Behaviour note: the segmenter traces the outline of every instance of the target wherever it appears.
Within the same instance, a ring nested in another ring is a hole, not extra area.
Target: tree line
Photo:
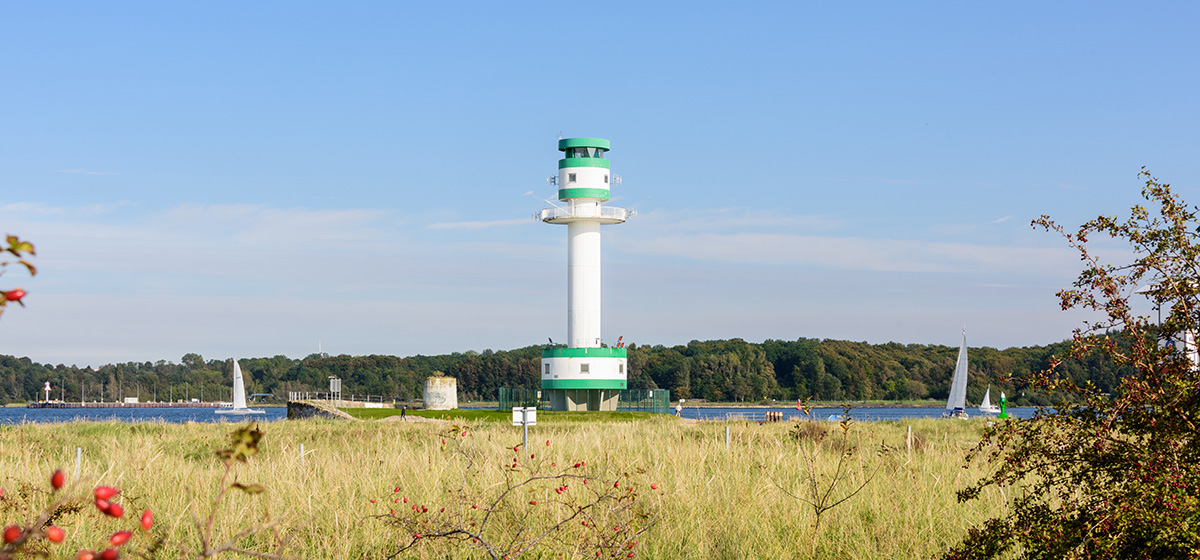
[[[805,338],[792,341],[770,340],[755,344],[739,339],[693,342],[675,346],[629,344],[629,389],[670,389],[673,398],[734,402],[788,401],[805,398],[821,401],[906,400],[946,400],[958,350],[950,346],[888,343],[884,344]],[[540,384],[539,367],[542,345],[504,351],[471,351],[433,356],[361,356],[313,354],[299,360],[282,356],[240,359],[239,364],[248,377],[247,394],[270,394],[282,401],[289,391],[327,391],[329,376],[341,378],[343,394],[369,394],[403,401],[420,399],[426,377],[443,374],[457,378],[460,401],[496,400],[499,387],[537,389]],[[113,402],[136,396],[140,401],[231,400],[231,360],[209,360],[190,352],[177,363],[165,361],[110,364],[95,369],[33,363],[30,359],[0,355],[0,398],[9,403],[43,399],[45,382],[50,382],[52,400]],[[1030,375],[1045,369],[1054,355],[1066,352],[1068,341],[1045,346],[1017,347],[1001,350],[985,347],[969,349],[968,403],[978,403],[988,386],[1007,393],[1011,402],[1018,405],[1050,404],[1053,396],[1032,389],[1026,382]],[[1112,391],[1125,373],[1100,354],[1063,364],[1058,372],[1080,382],[1089,381],[1104,391]]]

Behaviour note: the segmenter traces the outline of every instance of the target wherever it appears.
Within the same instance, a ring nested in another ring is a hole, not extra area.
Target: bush
[[[1200,545],[1200,442],[1196,437],[1200,411],[1200,387],[1195,344],[1200,317],[1200,247],[1196,244],[1199,228],[1196,207],[1188,207],[1163,184],[1143,171],[1146,186],[1141,193],[1157,213],[1135,205],[1128,219],[1100,216],[1070,233],[1044,215],[1033,224],[1061,234],[1079,253],[1086,267],[1070,289],[1059,291],[1062,309],[1080,308],[1098,312],[1100,317],[1075,331],[1069,356],[1061,356],[1032,382],[1046,394],[1058,396],[1053,409],[1040,409],[1031,420],[1001,422],[990,428],[969,459],[994,463],[996,472],[959,493],[960,502],[977,498],[985,487],[1018,487],[1007,517],[990,520],[975,528],[944,557],[948,559],[993,558],[1006,554],[1022,558],[1195,558]],[[1132,369],[1112,395],[1088,383],[1076,384],[1057,366],[1069,358],[1082,360],[1099,352]],[[1094,235],[1128,242],[1135,258],[1131,263],[1118,266],[1103,263],[1087,245]],[[1146,298],[1165,315],[1162,323],[1134,312],[1133,303]]]

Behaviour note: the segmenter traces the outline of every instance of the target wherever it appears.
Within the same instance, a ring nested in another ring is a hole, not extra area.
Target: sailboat
[[[964,328],[959,352],[953,377],[949,396],[943,418],[953,418],[968,419],[965,408],[967,381],[967,354],[966,337]]]
[[[233,359],[233,402],[231,408],[219,408],[214,410],[215,413],[222,414],[234,414],[238,415],[257,414],[265,414],[265,410],[247,408],[243,375],[237,359]]]
[[[997,414],[1002,411],[999,406],[992,405],[990,401],[990,384],[988,388],[985,392],[982,402],[979,406],[979,410],[981,414]]]

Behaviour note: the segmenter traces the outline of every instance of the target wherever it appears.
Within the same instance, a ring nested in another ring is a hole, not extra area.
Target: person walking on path
[[[402,421],[406,421],[406,411],[407,407],[406,405],[402,405],[401,416]]]
[[[677,417],[681,417],[682,410],[682,406],[681,404],[677,404],[675,408],[675,414]]]

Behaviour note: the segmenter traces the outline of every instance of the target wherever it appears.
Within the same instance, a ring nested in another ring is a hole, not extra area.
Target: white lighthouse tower
[[[558,149],[565,154],[558,164],[558,199],[564,203],[540,211],[536,217],[547,224],[566,224],[568,237],[567,346],[549,347],[542,352],[541,388],[555,410],[616,410],[620,391],[627,388],[627,349],[604,346],[601,335],[601,225],[624,223],[630,213],[626,210],[602,205],[609,200],[610,185],[616,181],[610,172],[610,162],[603,157],[610,147],[609,141],[597,138],[569,138],[559,140]]]

